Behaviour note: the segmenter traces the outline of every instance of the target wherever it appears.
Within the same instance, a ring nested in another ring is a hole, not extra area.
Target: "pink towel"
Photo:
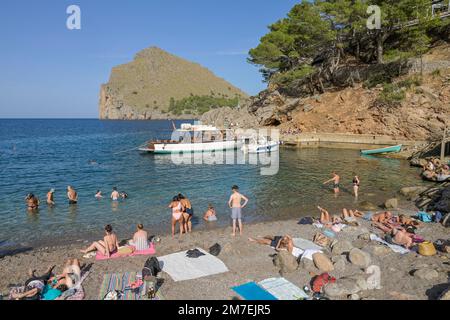
[[[98,251],[97,252],[96,256],[96,260],[104,260],[122,258],[132,256],[147,255],[151,255],[156,253],[156,251],[152,242],[149,249],[141,251],[133,251],[133,253],[129,254],[122,254],[118,252],[112,254],[109,258]],[[134,249],[135,249],[135,247],[131,246],[127,246]]]

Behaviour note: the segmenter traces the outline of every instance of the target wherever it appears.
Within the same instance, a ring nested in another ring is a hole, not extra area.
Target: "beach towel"
[[[305,251],[301,249],[296,247],[293,247],[292,255],[297,258],[299,258],[304,252]]]
[[[91,271],[88,271],[83,273],[80,279],[73,287],[62,293],[62,295],[55,300],[83,300],[85,296],[84,289],[82,285],[83,281],[89,276],[90,272]]]
[[[279,300],[300,300],[307,299],[308,295],[301,289],[290,282],[284,278],[270,278],[257,283],[262,287]]]
[[[98,251],[97,250],[96,256],[96,260],[104,260],[121,258],[134,256],[145,255],[152,255],[156,253],[153,242],[148,250],[140,251],[135,251],[135,247],[131,246],[127,246],[119,248],[119,249],[116,253],[112,254],[109,258]]]
[[[145,285],[145,281],[143,286],[134,290],[124,290],[130,287],[132,283],[136,281],[137,277],[136,278],[137,272],[126,272],[124,273],[119,273],[105,274],[101,285],[98,297],[99,300],[103,300],[106,295],[111,291],[117,290],[123,292],[123,294],[118,296],[118,300],[145,300],[148,298],[144,297],[146,291]],[[157,291],[155,300],[162,300],[163,296]]]
[[[371,233],[370,238],[372,241],[376,241],[386,245],[393,251],[397,253],[404,254],[408,253],[411,251],[401,246],[393,244],[391,244],[382,239],[376,235]]]
[[[293,241],[294,246],[300,249],[305,250],[311,249],[315,250],[319,250],[324,249],[313,242],[309,240],[301,238],[294,238]]]
[[[316,253],[324,253],[320,250],[310,249],[306,250],[305,250],[301,257],[301,260],[306,259],[313,260],[313,255]]]
[[[266,290],[264,289],[256,283],[254,282],[250,282],[240,286],[232,287],[231,289],[237,293],[242,299],[247,300],[264,300],[266,301],[277,300],[277,298]]]
[[[186,256],[187,251],[180,252],[160,257],[158,257],[162,271],[170,275],[174,281],[181,281],[195,279],[221,273],[227,272],[229,271],[225,264],[221,260],[205,251],[198,248],[204,255],[197,258],[190,258]]]

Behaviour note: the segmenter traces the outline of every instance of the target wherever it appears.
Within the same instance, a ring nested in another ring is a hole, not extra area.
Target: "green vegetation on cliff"
[[[265,80],[280,87],[298,86],[299,81],[316,78],[317,85],[323,88],[322,79],[329,80],[340,66],[350,62],[357,65],[381,64],[412,57],[421,57],[428,50],[433,39],[433,33],[443,22],[437,17],[432,17],[430,13],[431,5],[429,0],[375,0],[371,1],[359,0],[304,0],[299,4],[295,5],[286,17],[269,26],[269,33],[262,37],[258,46],[250,50],[249,62],[259,66]],[[366,13],[369,5],[378,5],[381,10],[381,29],[369,30],[366,25],[370,15]],[[417,23],[404,28],[405,24],[417,19]],[[388,82],[392,79],[386,79],[382,76],[378,83]]]
[[[212,109],[223,107],[229,107],[234,108],[238,106],[239,102],[239,97],[229,98],[225,95],[219,96],[201,96],[193,95],[176,101],[173,97],[170,100],[169,112],[175,115],[187,114],[198,115],[202,115]]]

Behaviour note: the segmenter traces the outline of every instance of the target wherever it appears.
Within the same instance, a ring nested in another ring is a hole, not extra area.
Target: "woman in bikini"
[[[291,253],[293,252],[294,245],[293,244],[293,240],[291,236],[287,235],[285,236],[267,236],[261,239],[249,238],[248,240],[251,242],[255,242],[262,245],[268,245],[272,247],[277,251],[282,250],[286,250]]]
[[[172,209],[171,229],[172,231],[172,239],[175,235],[175,226],[177,222],[179,223],[180,231],[180,237],[182,236],[183,232],[184,221],[183,214],[184,209],[182,205],[178,196],[175,196],[172,201],[168,207]]]
[[[93,242],[87,249],[80,251],[85,254],[96,250],[108,257],[108,258],[117,251],[119,246],[117,236],[112,232],[112,228],[111,225],[106,225],[105,228],[105,235],[103,239],[103,240]]]
[[[39,199],[33,194],[28,194],[26,198],[25,199],[27,206],[28,210],[32,212],[34,212],[38,210],[40,203]]]
[[[184,210],[183,210],[184,230],[185,233],[189,232],[190,234],[192,231],[192,221],[191,221],[194,212],[190,200],[183,195],[179,193],[178,197],[182,206],[183,206]]]

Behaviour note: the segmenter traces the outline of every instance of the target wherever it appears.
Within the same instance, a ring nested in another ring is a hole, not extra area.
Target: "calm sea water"
[[[332,208],[351,207],[355,203],[351,193],[351,180],[354,174],[358,174],[362,181],[360,201],[367,200],[376,203],[393,194],[402,186],[423,184],[416,169],[410,167],[406,161],[360,157],[358,151],[334,149],[280,149],[280,172],[274,176],[261,176],[259,165],[174,165],[168,155],[150,155],[128,150],[140,145],[150,138],[170,138],[172,124],[167,121],[110,121],[88,120],[0,120],[0,245],[36,245],[49,242],[57,244],[85,238],[97,238],[103,234],[102,227],[108,223],[112,224],[120,236],[127,236],[134,230],[136,223],[143,223],[156,233],[169,232],[170,214],[167,206],[173,196],[180,192],[188,196],[192,201],[196,215],[194,229],[206,228],[201,217],[209,202],[216,206],[219,216],[218,227],[230,224],[228,209],[226,205],[232,184],[239,184],[241,191],[251,199],[248,208],[244,213],[246,222],[288,218],[317,214],[316,205]],[[343,193],[336,199],[329,188],[322,185],[333,169],[342,175]],[[37,214],[28,214],[23,199],[28,192],[36,193],[43,203]],[[79,205],[68,206],[65,194],[67,185],[73,185],[79,193]],[[109,195],[113,186],[128,193],[129,197],[125,202],[111,203]],[[45,195],[50,188],[56,188],[55,198],[57,205],[49,209],[45,203]],[[100,201],[93,198],[97,189],[101,189],[106,197]]]

